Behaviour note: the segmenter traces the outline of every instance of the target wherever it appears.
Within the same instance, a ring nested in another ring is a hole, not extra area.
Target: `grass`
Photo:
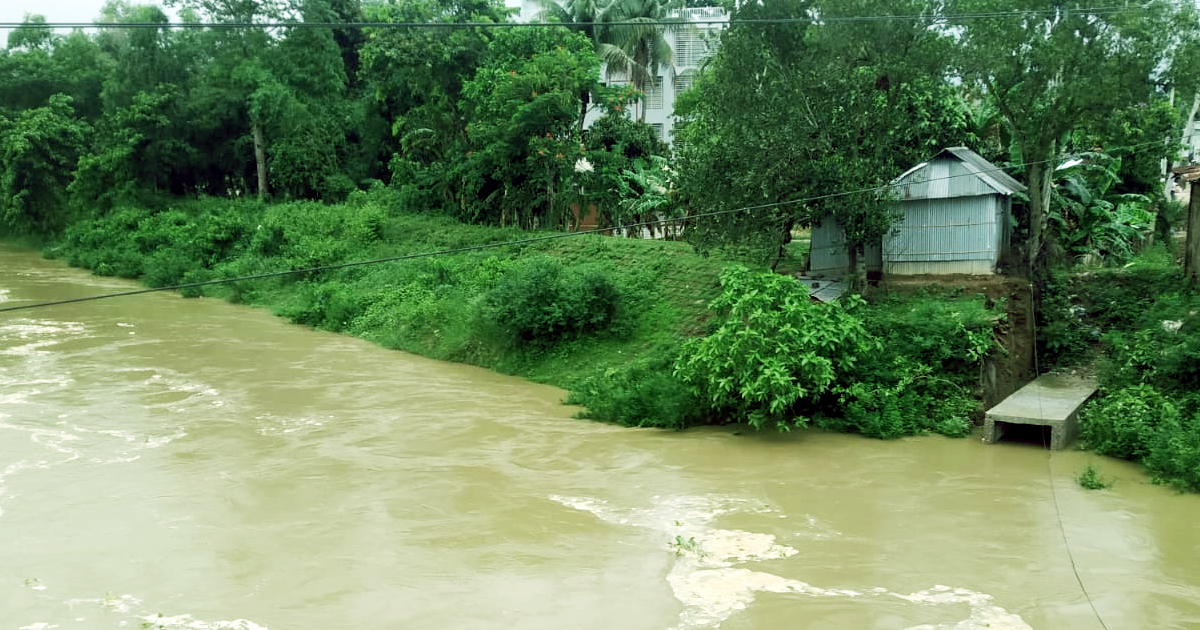
[[[1093,465],[1089,464],[1083,471],[1076,475],[1075,479],[1080,486],[1089,490],[1097,490],[1106,489],[1112,486],[1113,480],[1102,478]]]

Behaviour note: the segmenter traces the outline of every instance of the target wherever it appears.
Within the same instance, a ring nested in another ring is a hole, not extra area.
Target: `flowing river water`
[[[923,437],[887,442],[807,431],[781,436],[714,428],[677,433],[622,428],[572,419],[561,390],[469,367],[388,351],[362,341],[294,326],[259,310],[164,293],[0,314],[0,630],[151,628],[312,630],[367,629],[691,630],[696,629],[1102,628],[1072,569],[1072,560],[1107,628],[1200,628],[1200,498],[1151,485],[1135,467],[1076,451],[1053,453],[1028,445]],[[97,278],[26,251],[0,248],[0,303],[10,305],[129,289],[127,282]],[[1072,477],[1090,461],[1118,483],[1107,491],[1082,491]]]

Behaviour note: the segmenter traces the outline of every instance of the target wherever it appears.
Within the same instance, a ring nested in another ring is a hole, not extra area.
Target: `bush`
[[[1102,454],[1137,461],[1148,455],[1155,440],[1161,423],[1178,416],[1179,410],[1157,390],[1151,386],[1143,384],[1104,392],[1100,398],[1086,406],[1081,415],[1081,439],[1087,447]]]
[[[1064,269],[1055,269],[1048,272],[1048,278],[1041,285],[1041,293],[1036,315],[1036,350],[1040,363],[1044,366],[1063,366],[1079,360],[1085,355],[1085,351],[1097,340],[1098,330],[1093,322],[1085,318],[1089,310],[1073,302],[1071,278]]]
[[[484,296],[481,306],[481,318],[512,343],[550,342],[576,335],[603,331],[616,317],[620,304],[620,294],[614,283],[596,266],[580,265],[567,268],[547,257],[533,257],[517,263],[498,285]]]
[[[686,341],[674,368],[681,381],[713,410],[736,421],[745,420],[758,429],[771,423],[781,430],[807,422],[794,408],[799,402],[816,403],[822,395],[835,390],[844,374],[852,370],[862,355],[880,349],[879,342],[870,335],[851,311],[862,303],[859,297],[846,298],[846,304],[812,304],[805,287],[788,277],[770,273],[754,273],[741,266],[731,266],[720,274],[722,293],[709,307],[717,311],[720,324],[708,337]]]
[[[1104,391],[1101,398],[1089,404],[1083,413],[1081,425],[1082,439],[1087,446],[1102,454],[1142,462],[1158,483],[1167,483],[1185,490],[1200,491],[1200,416],[1195,393],[1172,399],[1150,385],[1141,384],[1110,391]]]
[[[647,358],[586,377],[573,385],[566,403],[586,406],[586,411],[580,413],[578,417],[618,423],[623,426],[654,427],[681,430],[703,421],[701,405],[692,392],[682,384],[672,372],[675,357],[674,350],[661,349]]]
[[[1200,418],[1194,414],[1189,417],[1168,416],[1162,419],[1156,437],[1144,462],[1158,483],[1166,483],[1187,491],[1200,492]]]
[[[328,265],[367,257],[371,247],[381,237],[386,217],[383,211],[372,205],[351,205],[327,206],[312,202],[294,202],[270,206],[262,217],[262,222],[256,229],[251,248],[262,256],[280,256],[290,269],[303,269]]]
[[[884,375],[877,373],[867,380],[860,380],[851,384],[837,406],[842,415],[839,419],[822,418],[821,426],[883,439],[891,439],[909,435],[933,432],[953,437],[965,437],[973,427],[970,416],[979,404],[964,389],[948,380],[934,375],[928,366],[912,363],[902,357],[894,357],[894,374]]]

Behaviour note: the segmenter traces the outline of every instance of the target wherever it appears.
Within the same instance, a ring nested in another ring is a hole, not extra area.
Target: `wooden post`
[[[1190,185],[1190,197],[1186,231],[1185,259],[1184,264],[1185,274],[1193,284],[1200,284],[1200,180],[1193,180]]]

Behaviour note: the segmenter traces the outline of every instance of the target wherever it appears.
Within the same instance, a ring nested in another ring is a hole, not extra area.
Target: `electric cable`
[[[1059,526],[1062,540],[1067,553],[1071,568],[1079,586],[1100,625],[1104,630],[1108,629],[1081,577],[1070,546],[1057,496],[1056,486],[1054,480],[1053,469],[1051,464],[1053,451],[1045,441],[1045,432],[1042,432],[1043,447],[1047,450],[1046,464],[1049,484],[1051,491],[1053,505]],[[1032,323],[1032,346],[1035,371],[1035,380],[1040,373],[1037,345],[1036,319]],[[1036,390],[1039,408],[1039,413],[1044,413],[1040,389]],[[1033,284],[1029,282],[1030,294],[1030,309],[1033,313]]]
[[[335,270],[384,263],[485,250],[609,232],[615,229],[630,229],[768,209],[864,194],[878,193],[894,188],[893,182],[877,186],[741,207],[695,214],[686,216],[652,220],[618,226],[575,231],[521,239],[373,259],[231,277],[74,298],[0,307],[1,313],[151,293],[195,288],[229,283]],[[1023,162],[1009,167],[1021,167],[1060,161],[1065,158],[1080,157],[1089,152],[1062,155],[1052,159]],[[1110,151],[1126,151],[1151,145],[1170,145],[1174,140],[1155,140],[1122,147],[1112,147]],[[975,171],[961,174],[923,180],[922,183],[963,177],[976,176]],[[981,169],[980,173],[1004,172],[1003,168]]]
[[[313,21],[309,22],[272,20],[260,22],[83,22],[46,22],[40,23],[0,22],[0,30],[20,28],[83,29],[157,29],[310,28],[360,29],[365,28],[389,29],[412,28],[425,29],[468,28],[538,28],[568,27],[573,28],[625,26],[644,26],[648,23],[640,20],[537,22],[390,22],[367,21],[345,22]],[[1064,14],[1100,15],[1146,11],[1146,7],[1138,4],[1126,5],[1106,5],[1073,9],[1036,9],[1025,11],[982,11],[941,15],[932,14],[838,16],[811,16],[780,18],[671,18],[655,21],[662,25],[763,25],[860,23],[900,21],[917,21],[952,22],[1013,17],[1051,17]]]

